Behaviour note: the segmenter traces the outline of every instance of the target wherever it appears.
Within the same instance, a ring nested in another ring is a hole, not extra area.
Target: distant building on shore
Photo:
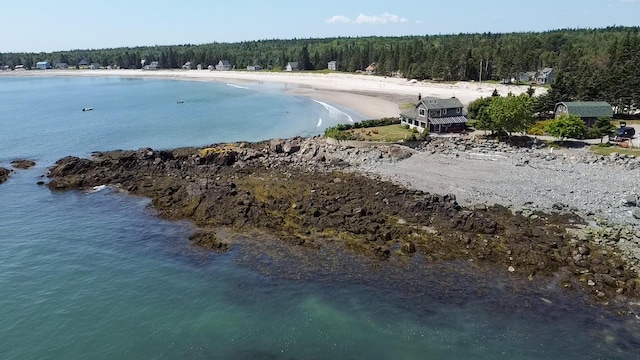
[[[90,62],[85,58],[86,59],[81,59],[78,63],[78,67],[82,69],[83,68],[87,68],[89,66]]]
[[[252,66],[247,66],[247,70],[250,71],[259,71],[263,69],[261,66],[257,65],[250,65]]]
[[[55,70],[56,69],[68,69],[68,64],[63,62],[59,62],[54,65]]]
[[[185,62],[185,63],[182,67],[182,69],[189,70],[191,69],[191,62]]]
[[[21,65],[16,65],[14,68],[14,70],[26,70],[25,67],[25,65],[19,64]]]
[[[41,61],[36,63],[36,69],[41,70],[51,69],[52,67],[50,62],[46,61]]]
[[[298,71],[299,69],[299,67],[298,62],[288,62],[285,68],[285,71],[290,72],[294,71]]]
[[[365,73],[369,75],[371,75],[375,74],[376,70],[376,65],[377,64],[373,63],[366,68],[365,69]]]
[[[335,71],[337,70],[337,61],[332,61],[328,62],[328,70]]]
[[[220,60],[218,64],[215,66],[216,70],[222,71],[226,71],[231,70],[232,66],[228,60]]]
[[[148,70],[157,70],[159,67],[159,62],[157,61],[152,61],[151,64],[147,65],[144,66],[143,69]]]

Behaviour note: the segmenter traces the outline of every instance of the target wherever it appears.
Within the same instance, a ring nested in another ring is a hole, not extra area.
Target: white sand
[[[262,71],[258,72],[242,71],[176,70],[48,70],[42,71],[32,70],[30,71],[20,71],[0,72],[0,76],[10,75],[23,76],[109,76],[132,77],[153,77],[184,80],[229,82],[233,83],[244,82],[264,82],[300,85],[299,87],[287,90],[295,94],[341,105],[354,110],[365,116],[374,118],[398,116],[400,112],[397,102],[383,99],[384,95],[394,95],[417,99],[418,95],[444,98],[457,97],[465,105],[478,98],[490,96],[495,88],[502,96],[510,93],[519,94],[527,91],[527,86],[511,86],[488,83],[466,82],[448,83],[414,82],[399,78],[393,78],[360,74],[336,73],[323,74],[302,72],[290,73]],[[536,94],[542,94],[547,90],[536,86]]]

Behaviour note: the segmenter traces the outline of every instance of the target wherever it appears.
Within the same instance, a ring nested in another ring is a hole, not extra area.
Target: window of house
[[[436,111],[430,111],[430,116],[432,117],[436,116]]]
[[[443,115],[447,114],[447,109],[443,109],[442,112]]]
[[[457,114],[460,114],[461,112],[461,108],[457,108],[456,110]]]
[[[421,108],[419,110],[419,115],[424,117],[425,115],[425,109]]]

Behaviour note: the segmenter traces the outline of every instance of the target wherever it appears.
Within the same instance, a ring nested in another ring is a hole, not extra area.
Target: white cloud
[[[407,19],[396,15],[385,12],[381,15],[372,15],[372,16],[361,14],[354,19],[353,20],[345,16],[340,15],[336,15],[330,18],[325,20],[326,23],[332,24],[341,23],[364,24],[380,24],[401,23],[405,23],[409,21]]]
[[[338,15],[336,15],[331,18],[325,20],[325,22],[330,24],[339,23],[349,23],[350,21],[350,19],[344,16]]]
[[[387,13],[386,12],[381,15],[377,15],[369,16],[361,14],[356,18],[355,23],[358,24],[377,24],[398,23],[405,23],[408,21],[406,18],[402,18],[396,15]]]

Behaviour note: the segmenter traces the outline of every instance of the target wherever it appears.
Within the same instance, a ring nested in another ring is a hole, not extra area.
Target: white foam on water
[[[106,185],[100,185],[99,186],[95,186],[90,190],[86,192],[88,193],[95,193],[106,189],[109,187]]]
[[[317,127],[320,127],[322,123],[322,119],[320,117],[317,125]]]
[[[342,115],[346,116],[348,118],[349,122],[353,123],[353,121],[352,117],[348,114],[335,108],[335,107],[323,102],[313,99],[313,101],[323,106],[329,113],[332,118],[335,117]]]
[[[229,83],[225,84],[228,86],[237,88],[242,89],[248,89],[250,88],[234,84]]]

